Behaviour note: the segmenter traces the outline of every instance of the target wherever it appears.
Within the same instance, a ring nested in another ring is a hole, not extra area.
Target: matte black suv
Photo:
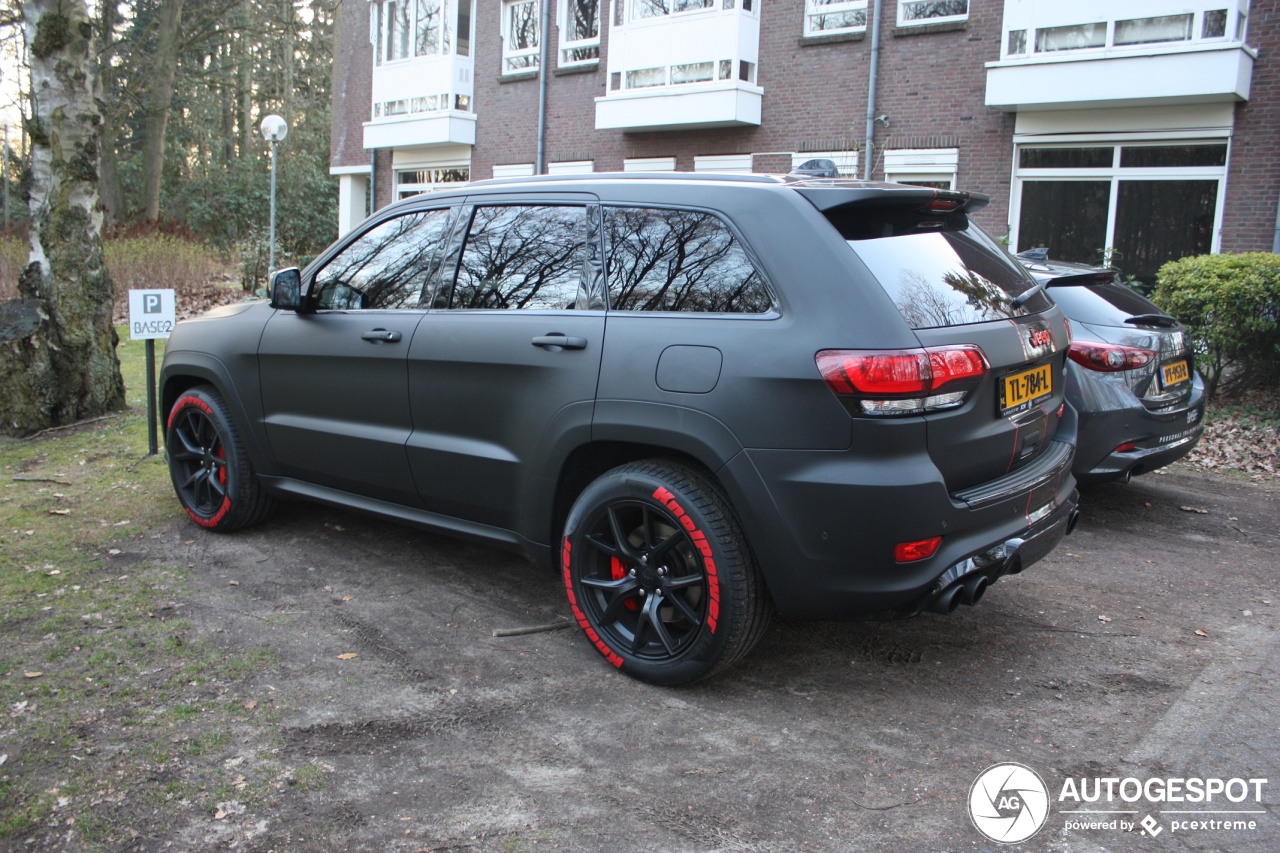
[[[1020,266],[966,218],[986,197],[899,185],[767,177],[594,175],[485,182],[413,198],[381,210],[306,267],[274,275],[271,303],[241,304],[181,324],[169,342],[161,377],[171,471],[178,496],[197,525],[225,532],[263,519],[279,495],[322,501],[512,548],[560,571],[573,617],[602,656],[632,676],[669,685],[704,677],[739,659],[760,638],[770,613],[810,619],[905,616],[978,602],[988,584],[1041,558],[1069,531],[1077,516],[1072,463],[1077,420],[1062,398],[1067,329],[1064,317]]]

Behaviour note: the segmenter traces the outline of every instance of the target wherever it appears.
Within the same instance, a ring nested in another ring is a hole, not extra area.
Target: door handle
[[[561,333],[552,333],[545,335],[532,337],[532,345],[556,351],[563,349],[581,350],[586,348],[588,342],[585,338],[573,336],[567,336]]]
[[[375,343],[380,343],[384,342],[391,343],[400,341],[403,334],[399,331],[391,331],[381,328],[364,332],[361,336],[363,340]]]

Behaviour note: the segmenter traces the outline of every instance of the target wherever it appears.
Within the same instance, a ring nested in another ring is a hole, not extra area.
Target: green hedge
[[[1159,270],[1153,299],[1160,307],[1180,320],[1187,328],[1194,341],[1198,355],[1197,364],[1205,378],[1210,396],[1218,385],[1242,387],[1275,387],[1280,380],[1280,255],[1268,253],[1193,256],[1164,264]]]

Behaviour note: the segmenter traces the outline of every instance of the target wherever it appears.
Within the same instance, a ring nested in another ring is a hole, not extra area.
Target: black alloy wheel
[[[757,641],[768,620],[767,595],[728,502],[711,483],[689,469],[669,463],[649,461],[624,466],[602,475],[582,493],[570,514],[562,547],[562,566],[573,615],[595,647],[614,665],[639,678],[661,684],[683,683],[708,676],[742,656]]]
[[[253,475],[237,433],[227,414],[223,400],[212,387],[202,386],[182,393],[171,409],[166,428],[166,447],[171,477],[177,495],[189,517],[200,526],[219,532],[231,531],[263,520],[275,507],[275,500],[263,492]]]

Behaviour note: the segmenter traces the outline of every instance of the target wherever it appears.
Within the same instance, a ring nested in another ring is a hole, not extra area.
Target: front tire
[[[220,395],[211,386],[200,386],[182,393],[170,411],[166,428],[166,447],[171,478],[178,497],[190,519],[202,527],[217,532],[230,532],[262,521],[276,508],[276,500],[264,492],[254,476],[245,451]]]
[[[691,468],[661,460],[650,460],[617,467],[596,479],[580,495],[569,513],[561,546],[561,570],[573,616],[595,648],[616,667],[638,679],[665,686],[686,683],[713,675],[745,655],[762,636],[770,614],[767,592],[729,502],[709,480]]]

